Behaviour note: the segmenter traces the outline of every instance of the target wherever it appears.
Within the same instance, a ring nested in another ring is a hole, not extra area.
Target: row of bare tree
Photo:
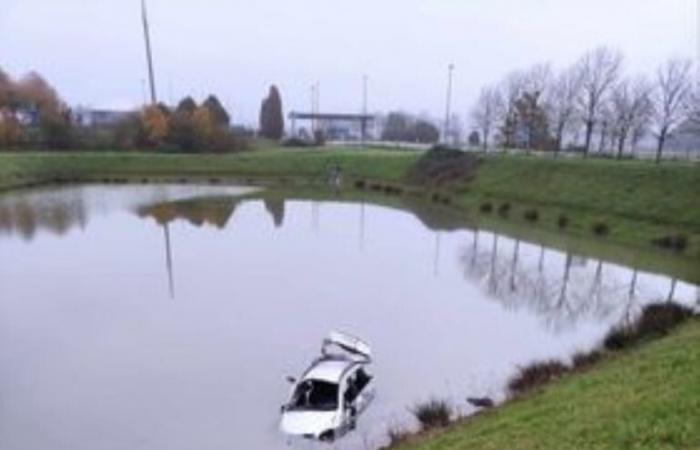
[[[643,75],[631,77],[623,74],[623,54],[603,46],[584,54],[573,66],[555,72],[549,63],[535,65],[527,70],[512,72],[499,83],[482,89],[471,115],[473,125],[478,131],[482,147],[487,150],[492,144],[508,148],[516,148],[561,151],[572,136],[584,136],[577,149],[587,157],[597,144],[599,151],[614,149],[620,159],[628,147],[634,153],[640,140],[651,134],[656,140],[656,161],[660,161],[669,135],[683,124],[700,124],[700,93],[693,90],[691,60],[671,59],[659,67],[653,79]]]

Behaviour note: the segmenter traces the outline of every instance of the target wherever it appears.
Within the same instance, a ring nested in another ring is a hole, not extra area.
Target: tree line
[[[211,95],[200,104],[190,97],[185,97],[175,108],[163,104],[147,105],[138,110],[122,114],[117,122],[104,126],[81,126],[78,115],[68,107],[55,90],[41,75],[33,72],[17,80],[13,79],[0,68],[0,148],[97,149],[129,150],[134,149],[161,151],[208,152],[240,150],[246,148],[246,140],[230,126],[231,119],[229,113],[215,95]]]
[[[497,84],[483,87],[471,113],[472,122],[478,131],[480,144],[486,151],[493,146],[558,152],[567,149],[578,151],[586,157],[593,151],[612,152],[620,159],[628,152],[634,154],[643,138],[651,136],[656,140],[656,161],[660,162],[669,137],[673,132],[686,125],[700,125],[700,96],[693,89],[691,60],[670,59],[659,67],[653,77],[642,75],[630,76],[623,73],[623,54],[606,47],[600,47],[588,52],[571,66],[558,71],[553,70],[550,64],[538,64],[526,70],[512,72]]]

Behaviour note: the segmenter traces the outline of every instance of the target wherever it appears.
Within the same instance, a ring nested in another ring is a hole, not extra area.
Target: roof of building
[[[289,119],[310,120],[327,120],[350,121],[372,121],[375,117],[371,115],[359,114],[333,113],[305,113],[293,111],[289,113]]]

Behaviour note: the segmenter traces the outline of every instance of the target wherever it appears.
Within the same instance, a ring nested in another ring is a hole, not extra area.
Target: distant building
[[[75,125],[82,127],[106,127],[115,126],[125,119],[132,112],[126,111],[120,111],[100,109],[92,109],[79,107],[74,110],[73,114]]]
[[[668,150],[678,156],[684,155],[690,158],[698,158],[700,155],[700,124],[688,121],[677,128],[669,137],[666,145]]]

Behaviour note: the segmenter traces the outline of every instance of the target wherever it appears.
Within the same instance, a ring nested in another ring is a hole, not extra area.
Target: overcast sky
[[[280,86],[285,109],[309,110],[310,85],[320,81],[322,111],[358,112],[361,108],[362,75],[370,76],[370,107],[371,111],[398,109],[441,117],[444,111],[447,65],[456,63],[454,109],[464,117],[482,85],[496,81],[511,70],[550,60],[557,68],[573,63],[585,50],[603,44],[621,49],[626,57],[626,70],[632,73],[653,71],[660,62],[672,56],[693,58],[697,51],[698,0],[230,0],[148,0],[159,97],[168,102],[189,94],[199,99],[214,91],[233,112],[235,123],[256,121],[260,101],[271,82]],[[126,108],[141,103],[146,70],[138,0],[0,0],[0,66],[15,77],[31,69],[40,72],[56,87],[67,102],[98,107]]]

